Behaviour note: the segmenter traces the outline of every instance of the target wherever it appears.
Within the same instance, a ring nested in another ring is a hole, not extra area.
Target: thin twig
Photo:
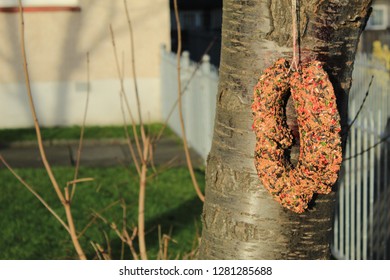
[[[149,137],[147,136],[144,143],[144,148],[142,160],[141,173],[139,187],[138,215],[138,236],[140,251],[140,255],[142,260],[146,260],[148,259],[147,255],[145,235],[145,205],[146,191],[147,171],[148,169],[147,162],[149,147]]]
[[[174,4],[175,16],[177,28],[178,39],[177,58],[177,72],[178,94],[178,104],[180,124],[181,129],[182,133],[183,145],[186,157],[186,161],[192,181],[193,185],[198,196],[201,201],[204,202],[204,196],[201,191],[196,179],[188,146],[187,139],[185,131],[183,115],[182,104],[181,86],[180,67],[181,47],[182,49],[181,40],[181,29],[179,15],[178,11],[177,0],[174,0]]]
[[[97,242],[90,241],[91,245],[95,251],[96,254],[99,260],[111,260],[110,254],[106,252],[105,251],[100,244],[96,243]],[[107,235],[105,234],[107,233],[103,232],[104,235]]]
[[[13,169],[6,161],[0,153],[0,160],[13,175],[18,181],[22,184],[38,199],[53,216],[59,221],[66,230],[70,233],[69,227],[66,224],[59,216],[48,204],[31,186],[16,173]]]
[[[17,0],[19,1],[19,13],[20,19],[19,17],[20,23],[21,50],[23,61],[23,66],[25,82],[26,87],[28,96],[29,104],[30,109],[32,114],[34,125],[36,133],[39,150],[42,160],[49,177],[56,192],[60,200],[64,205],[65,201],[65,198],[53,173],[50,165],[47,159],[45,150],[43,144],[40,127],[38,120],[34,102],[31,89],[30,78],[27,63],[27,59],[25,47],[25,42],[24,19],[23,10],[21,4],[21,0]]]
[[[128,101],[127,96],[125,93],[124,86],[124,80],[121,73],[119,63],[117,52],[115,39],[115,35],[113,31],[111,24],[110,26],[110,30],[112,42],[114,53],[116,64],[117,71],[119,80],[120,80],[120,93],[123,97],[125,101],[125,104],[131,120],[132,124],[135,141],[138,152],[140,158],[142,158],[142,151],[140,143],[136,129],[136,126],[134,118]]]
[[[124,233],[126,235],[124,236],[128,242],[127,242],[131,252],[134,260],[139,260],[139,258],[136,252],[132,242],[135,238],[137,235],[137,228],[134,228],[133,231],[131,238],[128,233],[127,228]]]
[[[140,175],[141,174],[140,165],[135,153],[132,143],[131,138],[129,134],[127,121],[126,120],[126,116],[123,102],[124,100],[124,95],[122,91],[121,90],[120,96],[121,114],[122,112],[123,125],[125,133],[126,140],[130,154],[135,165],[138,175]],[[124,60],[122,56],[122,64],[121,79],[123,82],[124,76]]]
[[[157,139],[153,136],[150,136],[151,138],[149,146],[149,163],[152,170],[154,174],[157,174],[158,171],[155,164],[154,157],[154,147],[156,143],[154,141]]]
[[[66,186],[69,187],[70,185],[74,185],[78,183],[87,182],[94,181],[94,178],[88,177],[90,178],[81,178],[77,179],[67,182]]]
[[[78,255],[80,259],[85,260],[86,256],[78,240],[70,205],[69,201],[65,197],[61,190],[57,181],[53,173],[50,165],[47,159],[43,144],[41,133],[33,98],[31,88],[29,73],[27,65],[27,59],[25,47],[25,43],[24,20],[23,11],[22,7],[21,0],[18,0],[19,6],[20,36],[21,34],[21,50],[23,61],[23,67],[26,87],[29,101],[29,105],[31,110],[34,123],[35,130],[36,132],[38,145],[41,157],[46,170],[55,191],[65,210],[66,215],[70,234],[73,244]]]
[[[125,235],[125,233],[127,230],[127,209],[125,201],[122,197],[121,199],[122,215],[122,235]],[[124,259],[124,253],[125,243],[122,239],[121,250],[121,259]]]
[[[91,245],[95,251],[96,255],[99,260],[102,260],[103,259],[100,252],[97,247],[95,243],[96,242],[90,241]]]
[[[131,22],[127,4],[126,0],[123,0],[124,4],[126,15],[128,25],[130,42],[131,52],[131,61],[133,77],[133,80],[135,91],[137,106],[139,120],[141,133],[142,140],[145,141],[145,132],[143,123],[141,110],[141,106],[138,88],[137,81],[136,71],[135,58],[135,51],[133,33],[132,24]]]
[[[95,222],[97,218],[96,216],[92,216],[91,220],[90,220],[80,233],[79,232],[78,238],[82,238],[80,237],[83,236],[89,227]],[[119,200],[113,202],[100,211],[100,213],[102,213],[106,211],[114,206],[119,203]],[[94,212],[96,212],[95,210]]]
[[[169,241],[171,240],[170,236],[164,234],[163,237],[163,245],[164,243],[163,252],[163,259],[166,260],[168,259],[168,251]]]
[[[139,188],[138,217],[138,236],[140,251],[140,256],[142,260],[148,259],[147,254],[146,248],[145,233],[145,220],[144,213],[146,193],[146,182],[148,166],[148,161],[150,153],[151,146],[150,145],[150,137],[145,134],[145,130],[142,118],[141,106],[138,87],[137,82],[136,67],[135,62],[135,51],[133,33],[132,25],[126,0],[123,1],[125,9],[129,32],[130,45],[131,49],[131,61],[135,94],[136,98],[139,121],[140,126],[141,136],[143,147],[143,151],[141,159],[141,170]],[[134,129],[135,127],[134,123],[133,125]]]
[[[107,253],[104,251],[102,252],[105,259],[105,260],[109,260],[112,259],[112,251],[109,238],[108,233],[107,235],[106,231],[103,231],[104,236],[106,241],[107,247]]]
[[[373,149],[382,143],[386,141],[388,140],[386,139],[390,139],[390,135],[387,135],[387,136],[380,138],[380,140],[376,143],[368,148],[358,153],[347,158],[343,159],[343,161],[347,161],[352,159],[355,158],[356,158]]]
[[[89,54],[88,51],[86,55],[87,65],[87,93],[85,106],[83,120],[81,128],[79,142],[76,159],[76,165],[75,167],[73,180],[74,182],[72,186],[71,195],[70,200],[72,201],[76,190],[77,182],[76,182],[78,175],[80,163],[82,148],[83,144],[84,134],[89,103],[90,89],[90,65]]]
[[[82,231],[78,234],[78,238],[81,238],[85,233],[90,226],[92,226],[92,224],[96,221],[97,217],[93,216],[92,218],[87,224]]]
[[[168,161],[161,165],[160,165],[158,169],[155,169],[153,173],[147,177],[147,180],[150,180],[156,177],[163,172],[172,168],[173,166],[174,168],[174,161],[177,160],[178,156],[175,156]]]
[[[368,86],[368,88],[365,94],[365,96],[354,118],[350,123],[348,127],[347,126],[346,134],[348,134],[351,128],[357,119],[363,108],[369,94],[370,90],[374,77],[375,76],[372,76]]]
[[[157,258],[158,260],[162,260],[163,258],[163,250],[162,233],[161,226],[159,223],[158,228],[158,239],[159,249]]]
[[[134,229],[132,237],[130,238],[127,231],[125,231],[125,235],[122,234],[115,223],[109,223],[107,219],[102,216],[102,215],[95,211],[93,212],[94,216],[95,216],[103,221],[103,222],[111,227],[120,239],[128,245],[133,255],[133,257],[135,260],[139,260],[139,258],[135,251],[134,246],[133,246],[132,242],[137,234],[137,229]]]

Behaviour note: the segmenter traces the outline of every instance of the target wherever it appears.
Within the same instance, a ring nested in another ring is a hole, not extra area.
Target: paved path
[[[105,167],[130,164],[133,162],[127,145],[124,140],[88,140],[84,141],[81,157],[81,166],[96,167]],[[43,167],[37,145],[32,142],[23,142],[7,145],[0,145],[0,152],[8,163],[13,167],[33,167],[38,168]],[[185,166],[186,164],[184,151],[182,146],[177,140],[171,139],[161,139],[156,145],[154,151],[154,161],[156,165]],[[45,142],[45,148],[48,160],[53,166],[74,166],[77,158],[78,141],[58,141],[54,143]],[[191,155],[194,166],[202,166],[204,162],[199,155],[192,151]],[[5,167],[0,164],[0,169]]]

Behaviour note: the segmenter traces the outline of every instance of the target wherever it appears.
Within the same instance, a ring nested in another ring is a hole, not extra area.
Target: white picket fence
[[[332,244],[332,251],[334,256],[339,259],[388,259],[390,244],[390,217],[389,213],[390,195],[390,165],[389,158],[390,138],[383,140],[390,132],[390,73],[378,63],[367,56],[360,55],[356,58],[353,76],[353,84],[350,94],[350,119],[353,120],[362,103],[372,76],[374,77],[370,91],[363,108],[350,131],[346,152],[339,185],[338,200],[334,228],[334,238]],[[184,118],[187,137],[190,144],[205,160],[210,150],[212,139],[218,81],[218,71],[210,65],[208,57],[204,57],[200,65],[190,61],[188,53],[184,51],[181,62],[181,76],[183,88],[183,102]],[[161,51],[163,118],[167,118],[174,107],[173,112],[168,121],[169,126],[179,135],[181,134],[178,112],[174,105],[177,100],[177,74],[176,55],[168,52],[163,47]]]
[[[216,97],[218,85],[218,71],[210,62],[209,56],[205,55],[200,63],[195,63],[190,60],[188,52],[183,52],[181,60],[181,76],[183,113],[184,123],[186,130],[186,134],[189,146],[194,149],[205,161],[210,150],[213,133],[216,103]],[[180,136],[182,135],[180,124],[178,109],[176,105],[178,99],[177,66],[176,54],[169,53],[164,46],[161,49],[161,81],[162,115],[164,120],[168,120],[168,124],[171,129]]]
[[[390,253],[390,172],[390,159],[389,155],[390,141],[390,72],[381,64],[367,56],[359,55],[356,60],[353,75],[353,83],[349,99],[349,114],[350,122],[354,119],[364,100],[372,75],[374,78],[368,96],[358,117],[350,130],[339,188],[338,198],[339,200],[335,218],[334,231],[334,237],[332,248],[334,256],[339,259],[390,259]]]

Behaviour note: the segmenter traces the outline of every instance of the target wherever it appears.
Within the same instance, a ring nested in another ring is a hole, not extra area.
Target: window
[[[21,0],[24,11],[28,12],[41,11],[59,11],[63,10],[80,11],[79,0],[55,0],[57,1],[49,0]],[[0,12],[18,12],[18,0],[0,0]]]
[[[182,10],[184,11],[180,11],[179,16],[181,27],[183,31],[186,30],[198,30],[203,28],[203,15],[202,11]],[[171,26],[175,28],[176,28],[176,21],[174,13],[171,10]]]
[[[372,6],[373,10],[369,20],[367,24],[367,29],[370,30],[384,30],[388,28],[389,24],[389,6],[387,5],[381,5],[377,4],[379,5],[374,5]]]

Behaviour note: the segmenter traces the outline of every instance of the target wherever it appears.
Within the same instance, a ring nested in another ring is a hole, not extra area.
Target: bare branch
[[[174,0],[174,6],[178,37],[177,60],[177,71],[178,93],[178,104],[180,124],[182,133],[183,144],[186,157],[186,160],[190,175],[196,192],[200,200],[204,203],[204,196],[201,191],[196,179],[188,146],[187,139],[185,131],[183,115],[182,104],[181,86],[180,67],[180,59],[182,46],[181,43],[181,29],[179,16],[178,11],[177,0]]]
[[[125,133],[126,139],[130,154],[135,165],[139,177],[141,173],[140,166],[139,162],[136,156],[129,133],[128,129],[128,125],[126,120],[126,116],[123,104],[124,96],[123,91],[121,91],[120,96],[121,114],[122,112],[123,125]],[[121,78],[120,78],[123,82],[124,76],[124,60],[122,56],[122,65]],[[133,122],[133,128],[135,127]]]
[[[79,143],[77,152],[76,163],[73,180],[74,181],[72,187],[70,200],[72,200],[74,196],[76,189],[77,182],[76,181],[78,176],[79,168],[80,164],[81,154],[83,143],[84,134],[86,121],[88,109],[90,92],[90,64],[89,55],[88,51],[86,56],[87,62],[87,94],[84,112],[83,120],[81,128]]]
[[[135,59],[135,53],[134,42],[132,24],[131,22],[127,4],[126,0],[123,0],[124,4],[126,15],[128,25],[130,42],[131,50],[131,61],[133,77],[134,86],[136,98],[138,114],[140,124],[141,134],[142,140],[145,141],[145,132],[142,117],[141,109],[141,105],[139,95],[137,80],[136,72]]]
[[[368,88],[366,92],[365,96],[354,118],[350,123],[347,129],[346,133],[349,133],[350,130],[353,125],[357,119],[359,115],[363,108],[369,94],[370,90],[374,77],[375,76],[372,76],[368,86]]]
[[[47,173],[54,189],[65,210],[66,215],[68,223],[70,237],[71,237],[74,247],[80,259],[86,260],[86,256],[78,240],[70,205],[69,201],[65,198],[53,173],[50,165],[47,159],[45,150],[43,144],[40,128],[35,108],[34,101],[32,95],[29,72],[27,65],[27,59],[25,47],[25,43],[24,20],[23,11],[22,7],[21,0],[18,0],[19,6],[19,18],[20,26],[21,46],[21,50],[23,61],[23,67],[26,87],[29,101],[29,105],[31,110],[34,123],[35,130],[36,132],[38,145],[41,157]]]
[[[22,10],[21,0],[18,0],[19,4],[19,14],[21,45],[21,50],[23,61],[23,66],[25,81],[29,102],[30,109],[32,113],[37,139],[40,154],[44,165],[49,177],[56,192],[61,202],[64,204],[65,202],[64,196],[55,177],[53,173],[50,165],[47,159],[45,150],[43,144],[40,127],[38,120],[34,102],[31,89],[30,78],[27,63],[27,59],[25,47],[25,38],[23,8]]]
[[[133,130],[135,141],[137,147],[138,153],[140,158],[142,158],[142,151],[140,143],[136,129],[136,126],[134,118],[131,111],[127,96],[125,93],[124,86],[124,80],[122,74],[120,70],[119,61],[117,53],[115,38],[115,34],[114,33],[111,24],[110,26],[110,30],[115,59],[118,76],[120,80],[120,85],[121,89],[120,93],[123,98],[132,123]]]

